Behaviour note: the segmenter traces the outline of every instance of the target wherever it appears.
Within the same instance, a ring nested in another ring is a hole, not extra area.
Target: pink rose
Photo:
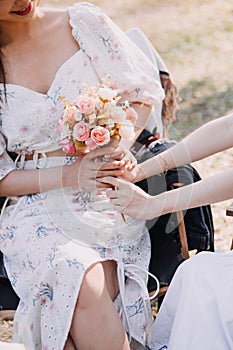
[[[90,134],[90,130],[88,126],[84,121],[79,121],[81,122],[76,123],[73,129],[73,138],[76,140],[80,141],[84,141],[88,139]]]
[[[94,98],[89,96],[86,94],[78,96],[78,97],[75,102],[75,103],[83,114],[90,114],[94,112],[95,110],[95,100]]]
[[[89,150],[93,150],[97,148],[99,146],[90,138],[86,140],[85,143]]]
[[[60,140],[59,143],[62,147],[62,149],[65,153],[70,154],[74,154],[76,153],[76,149],[74,143],[70,141],[70,140],[66,138],[67,139]]]
[[[135,124],[138,117],[138,113],[136,112],[134,108],[130,107],[129,106],[126,110],[126,118],[130,120],[133,124]]]
[[[102,146],[106,144],[110,141],[110,135],[109,130],[108,130],[105,128],[100,126],[96,126],[91,132],[91,138],[97,145]]]

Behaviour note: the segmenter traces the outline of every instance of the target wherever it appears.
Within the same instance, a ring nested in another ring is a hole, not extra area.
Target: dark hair
[[[5,71],[3,63],[3,54],[0,46],[0,82],[3,83],[4,90],[4,96],[6,102],[6,80]],[[3,102],[3,95],[1,92],[0,95],[0,102]]]
[[[0,97],[0,111],[1,109],[1,104],[3,101],[4,98],[5,102],[6,102],[7,95],[6,90],[6,76],[3,61],[3,55],[2,48],[7,44],[8,40],[8,38],[3,34],[1,28],[0,30],[0,82],[3,83],[3,93],[1,90]]]
[[[1,109],[1,104],[3,101],[3,99],[5,103],[7,102],[7,98],[6,81],[6,76],[3,61],[3,56],[2,47],[6,45],[8,42],[8,38],[4,36],[0,28],[0,82],[3,83],[3,92],[4,93],[0,92],[0,111]],[[37,6],[40,2],[40,0],[37,0]]]

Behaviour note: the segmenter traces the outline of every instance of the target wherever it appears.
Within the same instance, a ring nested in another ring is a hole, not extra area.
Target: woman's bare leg
[[[78,350],[130,350],[126,333],[119,316],[112,301],[117,293],[119,287],[115,285],[117,280],[116,269],[116,264],[112,261],[103,263],[97,263],[91,266],[87,271],[84,277],[81,287],[73,318],[72,324],[70,332],[74,343]]]
[[[116,262],[111,260],[112,261],[106,261],[102,262],[102,264],[104,271],[105,281],[107,289],[112,301],[114,300],[119,292],[118,280],[117,275],[117,264]]]
[[[64,349],[62,350],[77,350],[77,348],[76,348],[70,335],[69,333]]]

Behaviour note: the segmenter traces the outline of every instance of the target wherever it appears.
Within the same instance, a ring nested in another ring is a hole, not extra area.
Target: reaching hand
[[[98,180],[106,184],[111,185],[113,189],[107,191],[107,195],[110,199],[110,201],[116,211],[122,212],[132,217],[142,219],[150,219],[154,217],[153,210],[153,205],[150,204],[153,199],[154,198],[150,196],[140,188],[133,184],[120,178],[106,177]]]
[[[121,178],[131,182],[135,182],[136,177],[138,173],[137,161],[133,154],[132,155],[131,151],[124,147],[125,146],[120,145],[111,156],[105,158],[109,160],[109,161],[113,161],[116,160],[121,161],[121,167],[122,171]]]

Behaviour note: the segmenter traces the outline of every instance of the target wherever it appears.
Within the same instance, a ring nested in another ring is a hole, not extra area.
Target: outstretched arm
[[[175,190],[164,192],[156,196],[151,196],[146,193],[135,185],[122,179],[109,177],[101,179],[106,183],[110,184],[116,189],[112,190],[109,190],[107,194],[110,199],[112,204],[117,211],[122,212],[130,216],[148,220],[168,213],[214,203],[233,198],[233,169],[231,169],[189,185],[180,188]]]
[[[233,114],[229,114],[229,115],[219,118],[207,123],[193,132],[174,146],[160,154],[138,165],[133,176],[133,181],[136,182],[151,176],[182,165],[202,159],[213,154],[227,149],[233,147]]]
[[[136,186],[120,178],[116,179],[109,177],[101,179],[102,182],[109,184],[117,188],[108,192],[109,197],[116,210],[123,212],[131,216],[146,219],[151,219],[170,212],[196,207],[233,198],[233,168],[187,186],[175,190],[169,191],[153,197],[149,195]],[[210,122],[201,127],[192,133],[180,142],[168,150],[138,165],[133,171],[137,173],[133,179],[135,182],[175,167],[195,161],[224,150],[233,147],[233,114],[231,114]]]

